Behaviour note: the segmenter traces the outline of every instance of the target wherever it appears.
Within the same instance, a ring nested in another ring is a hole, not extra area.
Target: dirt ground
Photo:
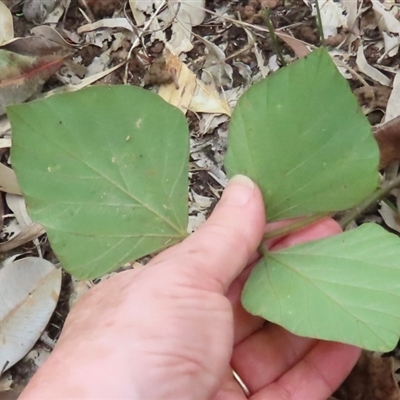
[[[43,88],[44,92],[79,83],[96,73],[101,73],[121,64],[121,66],[99,78],[92,84],[130,84],[156,90],[159,85],[172,82],[176,79],[167,62],[167,44],[173,42],[172,24],[162,28],[164,39],[149,30],[140,35],[139,45],[132,49],[133,37],[141,30],[141,26],[135,24],[135,17],[128,3],[121,0],[72,0],[56,23],[44,22],[53,9],[52,5],[38,9],[34,3],[29,7],[16,0],[3,1],[13,11],[14,37],[33,37],[32,29],[42,26],[49,26],[60,34],[65,42],[46,49],[32,50],[26,43],[6,45],[6,49],[25,53],[40,51],[41,56],[62,54],[66,61],[65,65],[49,77]],[[306,44],[310,48],[321,46],[321,37],[311,5],[302,0],[243,0],[239,1],[207,0],[204,20],[193,28],[193,35],[189,38],[193,48],[181,52],[181,59],[201,80],[203,69],[217,66],[218,72],[214,74],[218,91],[236,89],[239,94],[257,80],[281,67],[276,47],[266,26],[264,9],[269,8],[270,19],[276,31],[289,35],[297,40],[295,46],[278,37],[278,45],[287,62],[294,60],[299,49]],[[359,10],[356,39],[348,43],[349,28],[338,26],[335,34],[325,38],[328,49],[344,62],[347,69],[348,82],[372,125],[377,125],[383,122],[393,85],[384,85],[373,76],[361,71],[357,63],[357,46],[364,46],[365,61],[370,65],[379,66],[382,73],[391,79],[399,64],[399,54],[384,56],[382,45],[382,33],[370,1],[364,0]],[[186,113],[191,134],[190,187],[190,221],[193,231],[207,218],[218,201],[226,181],[223,165],[223,158],[226,148],[227,126],[229,118],[219,115],[211,117],[190,110]],[[333,400],[391,400],[400,399],[395,372],[399,359],[397,349],[390,354],[374,354],[365,352],[350,377],[334,395]],[[15,398],[51,350],[59,335],[73,298],[93,283],[77,287],[68,274],[64,273],[61,293],[57,308],[42,337],[28,356],[5,373],[0,382],[0,400]],[[387,225],[377,206],[373,205],[351,223],[358,224],[367,221],[376,221],[395,233],[399,231]],[[81,29],[87,24],[118,17],[132,21],[132,30],[122,29],[120,19],[116,28],[101,24],[97,29]],[[44,235],[40,242],[44,257],[53,262],[57,261]],[[211,61],[211,43],[219,48],[222,55],[217,52]],[[27,242],[21,249],[25,252],[32,252],[33,244]],[[147,22],[155,10],[155,6],[146,16]],[[397,174],[397,167],[391,167],[391,174]],[[1,392],[2,383],[9,390]],[[41,35],[50,35],[47,31],[42,31]],[[390,193],[395,202],[396,193]],[[17,248],[6,256],[21,250]],[[7,152],[3,153],[3,160],[7,158]],[[10,213],[6,206],[4,214]]]

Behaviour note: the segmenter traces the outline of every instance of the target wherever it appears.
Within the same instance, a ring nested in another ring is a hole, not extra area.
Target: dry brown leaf
[[[73,54],[73,51],[69,45],[65,42],[63,43],[55,37],[45,37],[41,35],[36,36],[32,36],[20,38],[16,38],[3,44],[1,49],[27,56],[47,56],[57,54],[57,55],[66,57]],[[41,26],[42,27],[36,27],[37,29],[41,28],[39,32],[44,28],[52,29],[53,28]]]
[[[400,232],[400,216],[399,212],[394,210],[390,207],[384,202],[380,202],[380,208],[378,211],[379,213],[382,217],[386,225],[395,231]]]
[[[7,105],[22,103],[41,91],[42,87],[46,80],[56,72],[63,65],[63,57],[59,56],[31,57],[10,52],[6,50],[0,49],[0,115],[4,114]]]
[[[161,85],[158,94],[166,101],[182,110],[185,114],[189,110],[195,112],[200,112],[230,115],[231,112],[228,104],[224,97],[218,92],[214,84],[207,85],[197,79],[195,74],[175,55],[169,54],[166,59],[165,69],[171,73],[174,78],[174,82],[169,84]]]
[[[373,129],[374,136],[377,141],[379,147],[380,153],[380,169],[385,168],[392,163],[396,161],[400,160],[400,117],[396,117],[388,122],[378,126]]]
[[[307,43],[301,40],[300,40],[288,35],[289,34],[282,33],[277,30],[278,31],[275,31],[276,36],[283,40],[294,52],[298,58],[302,58],[306,56],[306,55],[310,53],[310,49],[307,47]]]
[[[391,357],[387,358],[383,358],[375,353],[363,351],[356,365],[346,380],[333,396],[338,400],[400,400],[400,392],[394,377],[393,359]]]

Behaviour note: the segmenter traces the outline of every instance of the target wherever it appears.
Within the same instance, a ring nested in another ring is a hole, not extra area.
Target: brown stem
[[[346,215],[340,220],[340,224],[343,229],[351,222],[361,215],[362,213],[372,205],[387,195],[391,190],[400,186],[400,175],[394,179],[390,182],[385,184],[380,188],[375,191],[368,197]]]

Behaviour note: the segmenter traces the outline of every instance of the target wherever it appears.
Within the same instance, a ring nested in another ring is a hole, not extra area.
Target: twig
[[[281,63],[281,66],[286,66],[286,62],[281,51],[281,48],[278,42],[277,37],[275,34],[274,28],[270,15],[269,9],[265,9],[263,15],[264,13],[264,18],[265,24],[266,24],[274,47],[278,57]]]
[[[325,37],[324,37],[322,20],[321,15],[319,4],[319,0],[315,0],[315,4],[317,15],[317,24],[320,36],[322,46],[325,47],[326,47]]]
[[[130,48],[129,52],[127,56],[127,61],[129,61],[131,59],[134,48],[139,45],[140,42],[142,37],[150,26],[156,17],[162,9],[166,4],[168,0],[163,0],[159,6],[153,14],[146,23],[143,28],[141,32],[135,39]],[[126,65],[124,79],[124,84],[126,84],[128,79],[129,63],[130,62],[127,62]]]
[[[392,190],[395,188],[400,187],[400,175],[394,179],[390,182],[384,185],[380,188],[375,191],[355,208],[349,211],[349,213],[342,218],[339,222],[343,229],[351,222],[361,215],[367,209],[372,205],[384,197]]]

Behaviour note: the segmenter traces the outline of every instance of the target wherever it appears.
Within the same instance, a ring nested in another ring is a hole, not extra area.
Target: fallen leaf
[[[44,1],[30,0],[25,0],[23,7],[23,13],[25,18],[29,21],[39,24],[43,23],[51,12],[54,10],[57,4],[57,0],[48,0]]]
[[[346,11],[347,17],[346,24],[349,32],[346,41],[349,45],[358,37],[359,37],[360,31],[359,27],[357,23],[358,17],[358,3],[353,0],[342,0],[341,3]]]
[[[61,288],[61,269],[57,269],[48,261],[39,258],[27,257],[17,261],[15,256],[4,261],[3,266],[0,270],[0,291],[2,298],[0,305],[0,341],[2,345],[2,350],[0,354],[0,368],[5,371],[25,356],[39,338],[46,326],[56,306]]]
[[[337,29],[343,27],[347,27],[346,14],[342,4],[338,2],[331,0],[318,0],[324,37],[327,38],[330,36],[334,36],[338,33]],[[317,14],[314,3],[313,6],[313,15],[316,16]]]
[[[47,232],[45,230],[40,224],[34,223],[33,224],[25,228],[19,233],[13,237],[8,241],[0,244],[0,252],[7,252],[11,250],[19,247],[38,238],[40,236]]]
[[[228,105],[224,96],[219,94],[213,81],[212,81],[207,85],[197,79],[197,85],[191,102],[189,106],[189,109],[194,112],[201,112],[210,113],[231,115],[231,111]]]
[[[1,163],[0,164],[0,190],[7,193],[11,193],[13,194],[20,195],[21,193],[17,180],[16,176],[13,170],[5,165]]]
[[[57,71],[63,65],[63,57],[57,56],[34,57],[21,55],[0,49],[0,115],[4,114],[6,106],[23,102],[40,92],[45,81]]]
[[[390,86],[391,82],[391,80],[386,76],[375,68],[370,65],[367,61],[364,54],[363,47],[361,46],[360,45],[357,52],[356,63],[359,69],[359,71],[363,73],[373,80],[380,83],[381,84],[386,86]]]
[[[283,40],[294,52],[298,58],[302,58],[309,54],[310,50],[305,42],[288,35],[288,34],[277,31],[275,31],[276,36]]]
[[[50,38],[46,38],[43,36],[27,36],[29,37],[16,38],[2,45],[1,47],[3,50],[7,50],[11,52],[26,56],[38,57],[39,56],[49,56],[56,54],[60,56],[69,56],[73,54],[73,51],[70,46],[66,43],[59,43],[55,37]],[[53,28],[40,26],[33,29],[46,28],[51,29]]]
[[[22,195],[19,195],[7,193],[5,197],[7,205],[13,213],[21,229],[21,233],[25,231],[32,226],[33,222],[27,212],[26,207],[25,201]],[[39,256],[43,255],[42,254],[38,239],[34,237],[33,242],[37,249]]]
[[[387,122],[391,120],[400,115],[400,72],[397,72],[394,78],[393,84],[393,88],[390,94],[389,98],[387,102],[385,118],[384,121]]]
[[[0,45],[5,42],[9,41],[10,40],[14,37],[14,33],[13,20],[12,15],[8,7],[1,1],[0,2]]]
[[[189,110],[195,112],[200,112],[231,115],[230,108],[225,98],[219,94],[213,82],[207,85],[197,79],[195,74],[176,56],[172,54],[167,54],[165,69],[174,73],[176,80],[172,83],[160,86],[158,94],[166,101],[175,106],[185,113]]]
[[[80,34],[100,29],[109,28],[118,28],[127,30],[133,33],[135,32],[130,22],[125,18],[109,18],[107,19],[103,19],[90,24],[83,25],[77,29],[77,33]]]
[[[350,374],[338,390],[334,394],[334,399],[341,400],[400,400],[400,391],[394,378],[393,363],[393,357],[382,357],[378,354],[373,352],[363,351],[357,363]]]
[[[380,169],[385,168],[394,162],[400,160],[400,80],[400,74],[397,72],[393,84],[393,89],[388,101],[386,114],[384,123],[373,128],[374,136],[378,143],[380,152]]]
[[[400,232],[400,214],[387,205],[385,202],[381,202],[380,205],[379,213],[382,217],[386,225],[393,230]]]
[[[385,9],[384,5],[378,0],[371,0],[371,1],[378,25],[379,29],[387,32],[400,34],[400,21],[389,11]]]

